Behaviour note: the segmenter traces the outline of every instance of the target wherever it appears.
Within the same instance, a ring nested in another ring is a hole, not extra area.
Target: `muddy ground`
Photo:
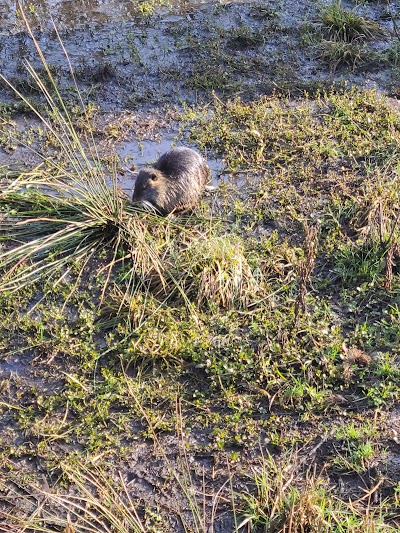
[[[188,7],[182,14],[172,13],[168,16],[155,16],[143,21],[127,19],[104,23],[91,22],[89,13],[85,25],[66,20],[67,28],[59,30],[83,95],[100,106],[103,111],[141,111],[166,105],[172,106],[206,99],[212,88],[225,95],[240,95],[247,98],[277,90],[293,95],[326,84],[347,82],[370,86],[375,85],[381,90],[396,95],[398,90],[398,70],[389,62],[385,63],[385,53],[397,43],[384,34],[368,43],[365,55],[353,69],[334,69],[334,65],[321,63],[317,44],[312,38],[317,25],[317,15],[321,5],[310,1],[293,2],[283,0],[269,3],[251,3],[208,4],[196,9]],[[22,63],[27,60],[37,67],[41,66],[31,41],[20,22],[14,26],[6,24],[0,42],[0,59],[3,74],[19,88],[29,83]],[[46,18],[38,11],[35,18],[42,31],[37,33],[38,43],[66,93],[74,94],[68,66]],[[392,26],[391,15],[398,13],[398,3],[366,3],[359,8],[359,13],[375,20],[389,32]],[[352,7],[352,3],[343,2],[343,7]]]
[[[187,132],[180,128],[179,114],[185,105],[207,105],[215,94],[222,99],[238,97],[246,101],[276,93],[294,104],[307,93],[311,101],[318,91],[333,87],[373,88],[391,98],[393,108],[398,108],[400,73],[400,40],[393,22],[399,21],[400,2],[364,2],[357,12],[379,23],[383,33],[366,41],[352,65],[329,61],[321,51],[318,14],[324,2],[281,0],[266,2],[182,5],[176,10],[163,6],[160,13],[144,17],[132,11],[129,3],[74,3],[64,2],[35,5],[30,14],[35,36],[71,110],[79,99],[66,60],[47,15],[52,14],[69,58],[82,96],[90,115],[80,124],[83,130],[90,119],[103,158],[115,150],[119,157],[121,187],[129,195],[134,182],[134,170],[164,152],[173,142],[187,142]],[[198,410],[197,391],[208,387],[200,370],[197,378],[185,373],[185,362],[176,374],[178,390],[185,389],[190,378],[193,404],[185,396],[185,408],[192,424],[177,436],[170,422],[176,418],[168,384],[168,399],[164,407],[159,396],[153,401],[159,442],[146,432],[148,420],[138,412],[136,418],[124,419],[127,409],[120,397],[111,411],[115,425],[106,447],[90,442],[82,429],[80,438],[67,436],[80,414],[62,404],[54,406],[59,421],[65,415],[66,434],[52,435],[50,407],[43,421],[30,416],[40,403],[62,394],[68,378],[81,375],[76,356],[70,360],[65,352],[25,346],[24,329],[17,329],[11,345],[1,339],[0,373],[2,418],[0,422],[1,464],[0,531],[10,531],[8,515],[31,515],[45,500],[39,489],[53,490],[61,478],[56,458],[75,455],[105,457],[116,479],[120,473],[134,500],[158,510],[169,523],[170,531],[183,531],[182,517],[192,524],[190,507],[182,496],[182,486],[175,487],[170,472],[192,471],[192,487],[210,512],[222,486],[213,530],[208,519],[204,530],[227,533],[235,529],[229,501],[231,489],[227,480],[235,472],[233,488],[236,493],[254,488],[249,476],[260,460],[260,450],[267,449],[278,455],[288,442],[295,443],[301,457],[321,471],[338,450],[332,430],[351,420],[373,420],[378,433],[377,446],[384,453],[361,472],[330,473],[329,479],[342,500],[362,498],[379,483],[379,491],[371,491],[377,499],[384,499],[400,480],[400,414],[397,400],[379,409],[345,395],[333,400],[333,410],[306,416],[271,406],[271,399],[260,394],[247,413],[253,425],[247,435],[220,447],[217,436],[224,431],[202,425],[202,409],[222,427],[221,419],[231,420],[230,432],[242,432],[234,421],[237,397],[229,410],[224,402],[209,400]],[[40,161],[40,155],[50,149],[37,120],[4,81],[0,86],[0,164],[15,169],[31,168]],[[24,64],[27,60],[40,72],[43,68],[31,39],[11,5],[0,11],[0,71],[15,88],[31,100],[43,105],[43,98],[27,74]],[[205,154],[210,163],[215,185],[231,179],[224,161],[211,150]],[[163,387],[164,368],[152,368],[151,363],[145,371],[154,377],[155,387]],[[166,531],[149,512],[149,531]],[[107,356],[101,360],[101,368],[113,367],[116,361]],[[139,380],[136,365],[126,371]],[[398,523],[398,512],[393,509],[392,524]],[[354,9],[353,2],[342,2],[346,8]],[[101,377],[97,368],[92,380]],[[108,402],[106,392],[100,401]],[[163,430],[164,417],[169,420]],[[276,434],[272,439],[271,424]],[[71,323],[80,322],[72,316]]]

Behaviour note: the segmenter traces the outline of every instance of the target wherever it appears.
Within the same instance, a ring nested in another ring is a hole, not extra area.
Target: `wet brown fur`
[[[195,151],[186,147],[178,147],[172,149],[161,156],[153,166],[140,171],[135,184],[132,201],[136,203],[152,204],[161,214],[166,215],[172,212],[181,212],[193,208],[198,202],[211,175],[209,167],[203,157]]]

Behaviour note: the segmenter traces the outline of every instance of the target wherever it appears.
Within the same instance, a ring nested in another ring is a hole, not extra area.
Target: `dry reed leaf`
[[[350,346],[349,348],[345,345],[342,346],[344,353],[344,359],[347,363],[351,363],[362,364],[367,366],[371,364],[372,360],[372,357],[358,348],[354,346]]]

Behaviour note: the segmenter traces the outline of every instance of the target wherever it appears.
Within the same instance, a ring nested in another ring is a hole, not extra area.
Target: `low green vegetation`
[[[400,115],[387,98],[374,91],[345,86],[295,100],[275,94],[246,101],[213,96],[206,107],[183,105],[179,117],[181,139],[222,160],[227,178],[211,198],[206,196],[192,214],[165,218],[133,208],[117,185],[116,158],[101,159],[90,125],[95,109],[89,105],[70,110],[58,93],[52,72],[43,65],[53,89],[48,90],[32,69],[31,76],[45,96],[47,107],[40,111],[25,100],[41,121],[52,148],[40,166],[28,172],[2,173],[1,216],[0,342],[4,372],[0,384],[0,409],[6,422],[1,433],[0,516],[8,531],[119,532],[209,531],[222,515],[230,518],[226,531],[281,532],[397,532],[399,525],[399,471],[389,466],[398,460],[392,423],[400,396],[400,314],[399,155]],[[260,36],[243,31],[231,37],[252,48],[262,42]]]
[[[144,0],[138,0],[135,2],[138,12],[143,16],[149,16],[153,15],[156,9],[163,5],[168,5],[167,1]]]

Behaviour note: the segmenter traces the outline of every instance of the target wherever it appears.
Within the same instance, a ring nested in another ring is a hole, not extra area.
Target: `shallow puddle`
[[[171,0],[154,2],[140,2],[129,0],[36,0],[29,3],[27,10],[32,23],[42,29],[48,29],[52,27],[52,19],[60,30],[74,29],[78,26],[92,23],[99,24],[140,19],[154,9],[155,12],[163,14],[171,13],[176,14],[182,14],[202,4],[209,3],[205,0]],[[16,5],[16,1],[4,0],[0,7],[0,23],[2,31],[11,29],[19,24]],[[222,5],[226,2],[216,2]]]
[[[187,146],[187,143],[177,142],[175,134],[171,133],[166,133],[158,140],[127,141],[120,144],[117,151],[119,156],[123,162],[122,169],[125,173],[120,181],[121,189],[130,196],[132,192],[138,171],[143,167],[150,166],[164,153],[171,149],[172,147],[184,144]],[[224,165],[222,159],[211,158],[204,154],[202,154],[206,159],[212,174],[212,185],[217,186],[227,177],[224,173]]]

